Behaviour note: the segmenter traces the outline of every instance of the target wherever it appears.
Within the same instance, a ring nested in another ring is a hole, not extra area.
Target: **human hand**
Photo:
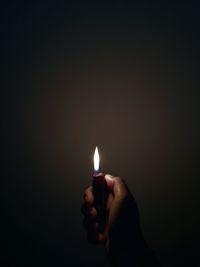
[[[84,195],[84,203],[82,207],[82,211],[85,216],[84,222],[83,224],[87,231],[87,237],[89,242],[100,244],[105,244],[108,256],[111,262],[116,266],[123,264],[125,266],[129,266],[129,262],[133,267],[133,263],[136,264],[140,261],[141,262],[144,255],[147,256],[150,251],[146,244],[140,227],[139,212],[135,201],[127,186],[122,178],[112,176],[107,174],[105,178],[107,184],[108,190],[106,225],[103,233],[98,232],[98,228],[97,211],[94,204],[94,197],[92,187],[87,188]]]

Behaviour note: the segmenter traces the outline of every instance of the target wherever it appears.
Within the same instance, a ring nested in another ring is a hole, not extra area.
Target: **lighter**
[[[98,149],[96,146],[94,156],[94,167],[93,182],[93,186],[94,204],[97,211],[97,220],[99,227],[99,232],[102,233],[103,233],[105,228],[106,222],[106,208],[107,204],[108,192],[107,184],[105,179],[104,174],[101,173],[99,169],[99,156]]]

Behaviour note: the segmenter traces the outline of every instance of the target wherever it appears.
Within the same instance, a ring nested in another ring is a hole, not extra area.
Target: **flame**
[[[94,156],[94,170],[97,171],[99,170],[99,164],[100,160],[97,146],[95,149]]]

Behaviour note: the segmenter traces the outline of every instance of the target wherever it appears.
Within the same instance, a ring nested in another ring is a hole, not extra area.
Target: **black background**
[[[84,189],[91,183],[92,171],[92,159],[95,146],[99,147],[102,171],[124,177],[135,197],[140,210],[143,230],[148,243],[156,252],[163,266],[200,266],[199,199],[199,113],[199,50],[200,46],[199,21],[200,8],[193,3],[187,4],[160,5],[151,3],[113,4],[103,3],[99,4],[75,3],[50,1],[45,3],[35,1],[13,2],[8,1],[1,5],[1,56],[2,60],[1,97],[1,133],[2,139],[1,174],[1,266],[49,266],[82,266],[86,265],[107,266],[104,250],[99,246],[88,245],[81,223],[83,219],[80,210]]]

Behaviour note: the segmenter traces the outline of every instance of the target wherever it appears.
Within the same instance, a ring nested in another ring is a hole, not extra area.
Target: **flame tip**
[[[99,155],[97,146],[96,146],[94,154],[94,170],[97,171],[99,170]]]

